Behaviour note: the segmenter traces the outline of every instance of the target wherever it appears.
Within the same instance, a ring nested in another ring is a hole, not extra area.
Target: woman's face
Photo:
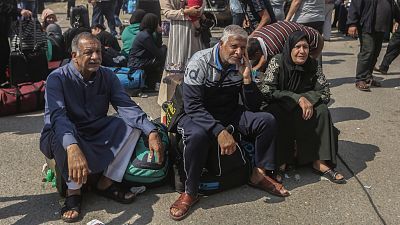
[[[309,45],[306,40],[307,39],[302,39],[298,42],[297,42],[293,49],[291,51],[291,56],[293,63],[297,65],[301,65],[305,63],[306,62],[309,55]]]
[[[46,17],[46,20],[47,24],[52,24],[56,22],[56,16],[54,15],[50,15]]]

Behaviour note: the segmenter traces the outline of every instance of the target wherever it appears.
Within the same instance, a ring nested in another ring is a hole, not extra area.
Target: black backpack
[[[102,46],[102,64],[103,66],[112,67],[126,67],[127,65],[128,60],[127,59],[123,54],[110,47],[108,48],[104,48],[106,47]]]
[[[51,42],[52,48],[52,57],[51,61],[56,61],[63,60],[65,57],[66,59],[66,54],[64,40],[63,35],[55,33],[49,33],[47,37],[50,42]]]
[[[70,15],[70,23],[71,27],[83,27],[90,28],[89,17],[88,11],[86,7],[82,5],[78,5],[80,6],[73,7],[71,8]]]

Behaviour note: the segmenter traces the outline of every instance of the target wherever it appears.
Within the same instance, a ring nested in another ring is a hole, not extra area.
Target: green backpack
[[[133,154],[130,162],[124,175],[124,180],[129,183],[140,185],[151,186],[157,186],[163,184],[167,177],[170,165],[168,155],[168,151],[170,143],[168,136],[167,129],[164,125],[153,121],[154,125],[157,127],[159,135],[161,139],[164,146],[164,160],[161,165],[156,163],[158,159],[155,154],[152,160],[149,160],[148,157],[150,152],[148,146],[148,137],[142,133],[136,145],[135,150]]]

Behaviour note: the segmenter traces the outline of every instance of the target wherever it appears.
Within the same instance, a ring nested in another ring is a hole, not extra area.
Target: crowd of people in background
[[[63,79],[76,80],[80,73],[85,81],[94,81],[92,75],[99,71],[105,74],[104,81],[113,85],[116,90],[106,102],[100,106],[94,104],[90,110],[101,109],[95,115],[105,120],[109,102],[120,108],[127,121],[134,120],[148,136],[155,129],[145,118],[144,113],[121,92],[121,86],[111,72],[99,66],[128,67],[132,73],[140,70],[146,77],[144,91],[158,91],[158,101],[160,105],[172,98],[173,92],[163,80],[173,75],[183,77],[183,98],[185,115],[179,120],[178,131],[183,137],[185,146],[184,165],[187,177],[186,189],[170,208],[170,216],[176,220],[183,219],[198,200],[198,188],[202,165],[206,159],[198,150],[216,141],[221,147],[221,154],[231,154],[236,150],[235,139],[225,128],[233,123],[242,134],[255,136],[255,164],[249,185],[286,198],[290,193],[283,187],[284,174],[292,164],[310,164],[317,173],[338,184],[346,183],[345,177],[336,170],[337,140],[338,130],[334,127],[327,105],[330,100],[330,90],[324,74],[322,56],[324,41],[332,41],[331,29],[336,27],[345,35],[359,39],[360,45],[355,73],[355,87],[362,92],[381,85],[373,76],[373,70],[387,75],[391,63],[400,53],[400,28],[400,8],[397,0],[229,0],[229,6],[232,17],[232,25],[225,27],[221,40],[210,46],[208,18],[205,12],[206,1],[185,0],[162,0],[150,10],[138,7],[132,14],[125,28],[118,17],[124,0],[87,0],[93,7],[92,20],[89,24],[88,8],[75,5],[75,0],[68,0],[66,17],[72,26],[63,32],[57,23],[60,16],[37,0],[0,1],[0,84],[7,84],[7,68],[10,52],[9,40],[13,23],[18,18],[37,18],[40,13],[41,30],[47,34],[47,61],[54,61],[72,58],[71,62],[50,75],[47,92],[53,91],[66,100],[63,104],[78,104],[76,100],[84,102],[84,97],[72,95],[74,88],[59,82]],[[56,150],[42,147],[48,155],[57,154],[55,159],[64,162],[67,155],[62,150],[68,148],[76,149],[81,139],[69,137],[76,131],[59,109],[58,95],[47,95],[46,120],[45,131],[52,135],[54,112],[62,119],[63,128],[68,129],[68,143],[58,144]],[[75,177],[67,183],[71,194],[63,209],[62,216],[65,221],[72,222],[79,216],[81,199],[74,190],[84,181]],[[101,194],[114,200],[132,202],[131,193],[115,188],[112,182],[119,182],[122,178],[113,179],[111,174],[107,174],[99,188]],[[87,173],[94,168],[99,171],[106,168],[113,158],[108,154],[102,166],[98,168],[90,163],[82,169],[74,167],[78,172]],[[93,122],[92,115],[82,115],[75,105],[69,113],[77,117],[70,120]],[[168,43],[162,44],[161,19],[169,20]],[[384,40],[389,38],[392,33],[386,53],[380,65],[376,65]],[[155,151],[160,151],[159,136],[154,136]],[[55,90],[66,86],[70,92],[60,93]],[[244,107],[239,106],[239,95],[242,91]],[[92,142],[86,141],[81,147],[91,146]],[[102,133],[101,141],[108,135]],[[100,86],[108,93],[110,89]],[[125,137],[130,131],[119,135]],[[122,120],[114,119],[123,125]],[[216,88],[222,92],[216,94]],[[79,86],[83,90],[87,86]]]

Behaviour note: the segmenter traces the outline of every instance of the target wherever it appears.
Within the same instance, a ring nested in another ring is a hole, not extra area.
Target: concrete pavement
[[[332,98],[330,108],[335,125],[341,130],[339,145],[339,153],[351,170],[350,172],[340,159],[338,169],[343,172],[348,180],[347,185],[336,185],[324,180],[313,174],[309,168],[303,167],[289,174],[290,178],[285,180],[286,187],[290,190],[292,195],[286,199],[278,198],[246,186],[241,187],[201,199],[189,217],[178,223],[169,218],[169,207],[179,195],[168,186],[148,190],[131,205],[122,205],[87,192],[84,198],[82,215],[84,219],[76,224],[85,224],[94,218],[109,224],[385,224],[400,224],[400,177],[397,173],[400,163],[400,154],[398,150],[400,145],[400,90],[396,90],[394,86],[400,86],[400,58],[395,60],[386,76],[377,74],[378,79],[382,81],[383,87],[374,89],[369,93],[358,91],[354,86],[354,75],[356,59],[358,51],[358,42],[334,33],[334,37],[331,42],[327,42],[323,51],[324,71],[331,84]],[[59,211],[62,201],[54,188],[41,182],[41,168],[45,160],[38,147],[40,131],[43,125],[43,111],[0,118],[0,224],[61,224]],[[148,98],[133,98],[153,119],[159,116],[160,109],[156,103],[156,95]],[[57,12],[64,12],[63,3],[56,3]],[[65,15],[60,15],[59,20],[64,24],[62,20]],[[385,52],[384,47],[379,61]]]

